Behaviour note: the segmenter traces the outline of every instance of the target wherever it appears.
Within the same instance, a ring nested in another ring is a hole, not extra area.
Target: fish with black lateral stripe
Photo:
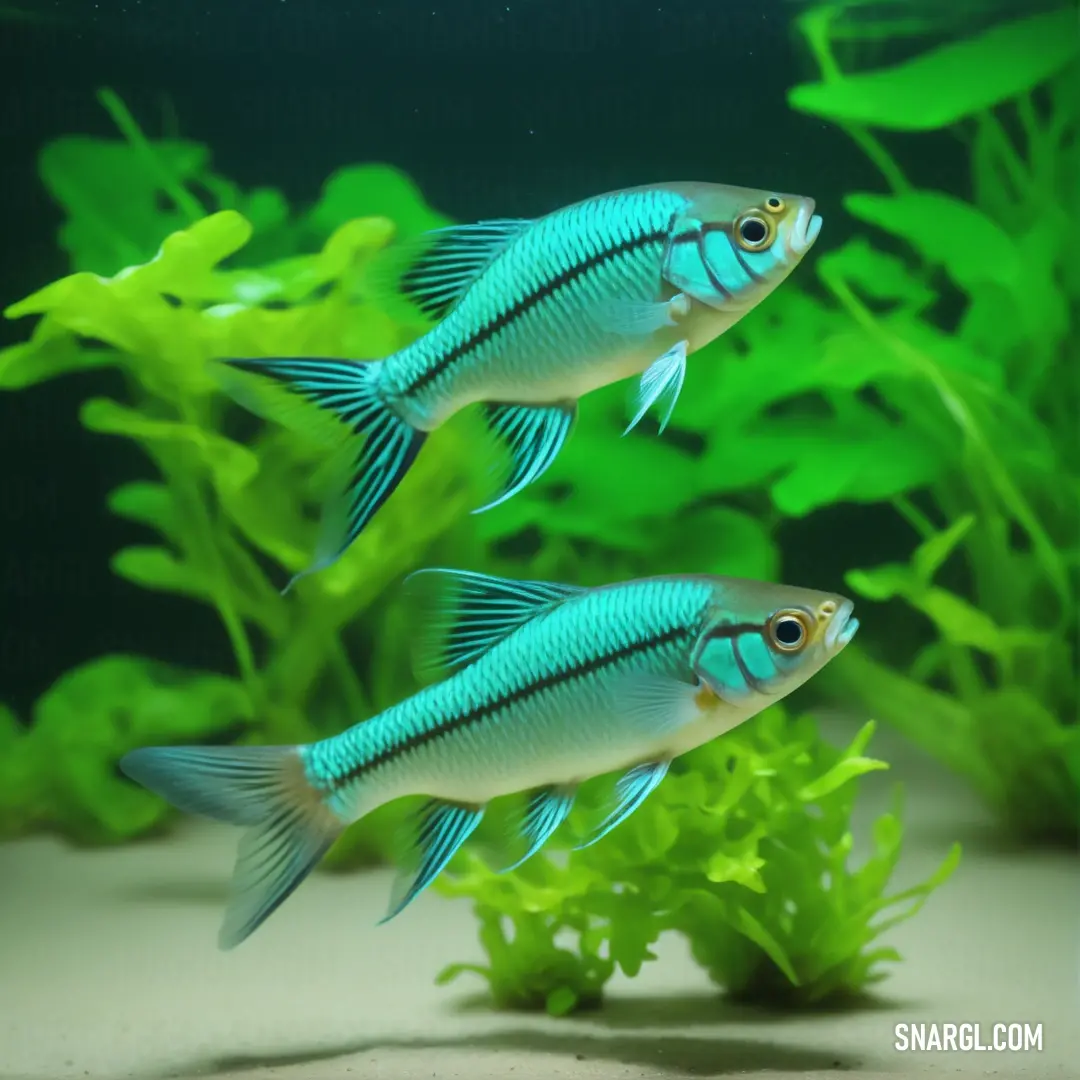
[[[407,296],[438,322],[429,332],[394,354],[374,360],[304,357],[235,358],[216,364],[222,386],[246,407],[271,418],[281,418],[265,388],[273,387],[331,417],[342,442],[339,469],[311,564],[288,582],[335,563],[391,495],[420,452],[427,435],[464,408],[477,405],[495,445],[508,453],[509,467],[492,498],[475,513],[498,505],[538,479],[551,465],[571,432],[581,397],[605,385],[639,375],[629,432],[654,404],[661,408],[661,432],[668,422],[682,387],[687,357],[724,332],[775,289],[789,275],[819,235],[821,221],[812,198],[708,183],[677,182],[617,191],[591,198],[534,220],[501,219],[440,229],[388,249],[368,272],[368,296]]]
[[[503,796],[527,792],[527,807],[515,837],[526,850],[505,867],[516,866],[542,847],[569,815],[578,785],[601,774],[619,773],[609,812],[580,846],[593,843],[632,814],[663,779],[672,759],[730,730],[806,681],[850,641],[858,627],[851,602],[840,595],[776,584],[710,576],[663,576],[592,588],[496,578],[462,571],[424,570],[411,578],[422,604],[426,634],[418,636],[421,663],[449,673],[397,705],[332,737],[300,746],[143,748],[126,755],[119,764],[127,775],[185,811],[244,826],[229,904],[219,941],[227,949],[244,940],[291,894],[348,825],[388,802],[407,796],[427,796],[408,857],[403,860],[386,918],[394,917],[433,881],[479,824],[490,801]]]

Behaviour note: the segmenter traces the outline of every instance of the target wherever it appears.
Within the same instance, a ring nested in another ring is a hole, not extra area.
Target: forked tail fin
[[[303,758],[298,747],[145,747],[129,753],[120,760],[120,767],[127,776],[186,812],[248,827],[240,842],[225,916],[219,935],[219,947],[230,950],[248,937],[292,894],[334,842],[346,825],[327,804],[323,793],[311,785],[306,776]]]
[[[214,364],[220,384],[235,400],[254,412],[317,436],[317,423],[310,413],[299,415],[247,380],[242,372],[268,377],[294,395],[315,404],[325,414],[319,419],[336,421],[337,453],[332,463],[334,490],[324,509],[320,536],[312,564],[291,579],[283,591],[287,592],[299,578],[329,566],[343,554],[403,479],[418,454],[427,435],[400,418],[382,399],[378,384],[381,361],[353,361],[337,359],[283,358],[230,359]]]

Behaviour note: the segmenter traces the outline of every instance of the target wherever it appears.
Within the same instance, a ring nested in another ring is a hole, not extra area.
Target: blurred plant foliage
[[[825,5],[805,15],[802,28],[821,71],[821,82],[792,89],[792,106],[841,124],[875,161],[891,190],[888,195],[854,193],[844,201],[849,212],[879,232],[880,248],[861,238],[818,262],[819,276],[851,324],[829,347],[853,358],[873,358],[882,366],[872,383],[892,414],[913,422],[940,456],[941,468],[925,487],[896,492],[895,507],[920,540],[909,563],[850,572],[849,587],[870,600],[901,599],[924,615],[934,634],[901,679],[859,651],[832,676],[915,740],[970,779],[1015,831],[1028,838],[1056,838],[1073,845],[1080,831],[1080,734],[1076,672],[1078,555],[1080,551],[1080,430],[1077,426],[1080,270],[1075,192],[1080,189],[1080,56],[1074,4],[1000,24],[891,68],[845,75],[829,49],[834,9]],[[970,200],[914,186],[874,131],[944,130],[961,139],[970,161]],[[940,583],[951,567],[951,586]]]
[[[0,352],[0,389],[20,390],[64,374],[108,367],[120,372],[123,397],[94,396],[82,404],[81,421],[91,431],[133,440],[152,464],[157,477],[123,484],[107,498],[112,511],[143,528],[145,539],[114,554],[112,569],[141,587],[188,596],[214,608],[235,652],[236,678],[175,671],[146,659],[104,657],[65,677],[42,699],[26,732],[11,732],[1,771],[0,829],[8,833],[47,823],[85,840],[124,839],[156,824],[165,810],[126,789],[111,773],[115,760],[134,745],[249,734],[262,741],[301,741],[345,727],[408,690],[408,666],[387,656],[404,650],[404,626],[375,619],[384,590],[434,552],[448,559],[472,496],[455,432],[440,433],[441,449],[416,465],[399,494],[340,562],[281,596],[283,581],[304,566],[314,543],[323,447],[294,431],[253,423],[222,394],[206,372],[210,358],[275,352],[377,357],[398,348],[417,330],[356,299],[351,276],[396,233],[408,235],[445,224],[403,175],[382,166],[345,167],[329,180],[317,205],[291,218],[280,194],[268,189],[246,193],[211,172],[206,149],[180,140],[147,141],[121,102],[106,90],[101,97],[125,135],[123,142],[67,136],[47,145],[40,160],[41,176],[66,213],[59,240],[76,271],[6,309],[9,318],[39,317],[29,341]],[[366,632],[376,643],[356,671],[348,659],[345,634]],[[339,852],[379,836],[378,815]],[[246,440],[230,430],[233,421],[258,429]]]
[[[567,825],[548,846],[513,873],[493,873],[475,852],[464,852],[437,886],[444,894],[474,897],[487,964],[452,964],[438,976],[444,984],[469,971],[483,977],[500,1008],[543,1009],[557,1016],[599,1005],[605,984],[617,970],[636,977],[661,934],[672,929],[687,938],[694,958],[729,996],[742,1001],[805,1006],[851,997],[886,976],[880,965],[901,959],[894,948],[874,943],[889,928],[912,916],[954,870],[961,854],[957,845],[928,880],[887,896],[886,890],[901,851],[900,788],[893,809],[875,821],[871,849],[856,870],[849,868],[855,842],[849,826],[859,776],[888,766],[864,754],[875,725],[867,723],[847,748],[837,749],[822,740],[808,716],[794,721],[778,706],[728,735],[681,758],[644,807],[592,848],[565,852],[577,825],[600,808],[599,785],[587,786]]]
[[[888,68],[847,76],[834,61],[830,35],[851,4],[808,9],[798,24],[822,72],[822,81],[792,88],[791,105],[842,125],[879,167],[891,191],[847,195],[845,209],[868,226],[844,246],[811,259],[823,289],[820,299],[791,282],[691,361],[669,438],[659,442],[650,430],[619,439],[626,418],[623,386],[592,394],[574,436],[542,481],[478,522],[482,536],[505,556],[505,573],[524,560],[526,575],[598,581],[643,572],[699,570],[769,577],[778,575],[777,529],[836,503],[883,504],[913,536],[911,563],[855,570],[848,587],[872,602],[900,600],[926,619],[921,649],[905,659],[889,632],[889,608],[867,616],[860,640],[815,680],[884,718],[971,781],[1010,827],[1025,837],[1076,840],[1080,826],[1080,733],[1075,665],[1080,494],[1077,301],[1080,297],[1080,221],[1073,205],[1080,186],[1080,80],[1074,10],[1046,13],[997,26]],[[871,129],[954,132],[970,158],[972,198],[914,186]]]

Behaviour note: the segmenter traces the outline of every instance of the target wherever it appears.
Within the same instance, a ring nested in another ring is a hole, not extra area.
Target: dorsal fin
[[[363,277],[363,291],[374,300],[384,300],[404,295],[429,318],[442,318],[450,311],[480,275],[507,246],[533,223],[531,219],[495,219],[428,231],[406,240],[394,242],[372,259]]]
[[[507,579],[467,571],[427,567],[406,578],[406,589],[414,603],[419,630],[415,638],[414,667],[416,675],[426,681],[442,673],[462,668],[529,621],[587,590],[582,587],[548,582]]]

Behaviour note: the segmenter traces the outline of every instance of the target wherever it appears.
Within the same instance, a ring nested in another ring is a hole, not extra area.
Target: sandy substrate
[[[380,1080],[444,1077],[508,1080],[753,1075],[760,1078],[914,1076],[1080,1077],[1080,863],[1068,855],[1004,850],[978,805],[941,772],[881,732],[871,750],[895,763],[892,771],[866,780],[862,818],[883,808],[891,779],[902,778],[908,787],[909,840],[897,887],[927,874],[958,837],[966,852],[956,876],[915,919],[888,937],[906,959],[882,985],[878,1006],[835,1015],[775,1017],[723,1005],[677,939],[661,941],[660,958],[634,980],[616,979],[606,1009],[581,1020],[493,1014],[477,996],[480,983],[434,987],[433,976],[447,961],[481,959],[469,906],[428,892],[402,917],[376,930],[390,884],[387,871],[341,877],[316,875],[248,942],[231,954],[217,952],[215,939],[237,832],[202,825],[184,829],[171,839],[109,852],[73,852],[51,838],[0,846],[0,1077],[6,1080],[64,1080],[69,1077],[229,1077],[319,1080],[354,1075]],[[894,1024],[981,1022],[985,1042],[998,1021],[1042,1024],[1043,1052],[898,1052],[894,1047]]]

